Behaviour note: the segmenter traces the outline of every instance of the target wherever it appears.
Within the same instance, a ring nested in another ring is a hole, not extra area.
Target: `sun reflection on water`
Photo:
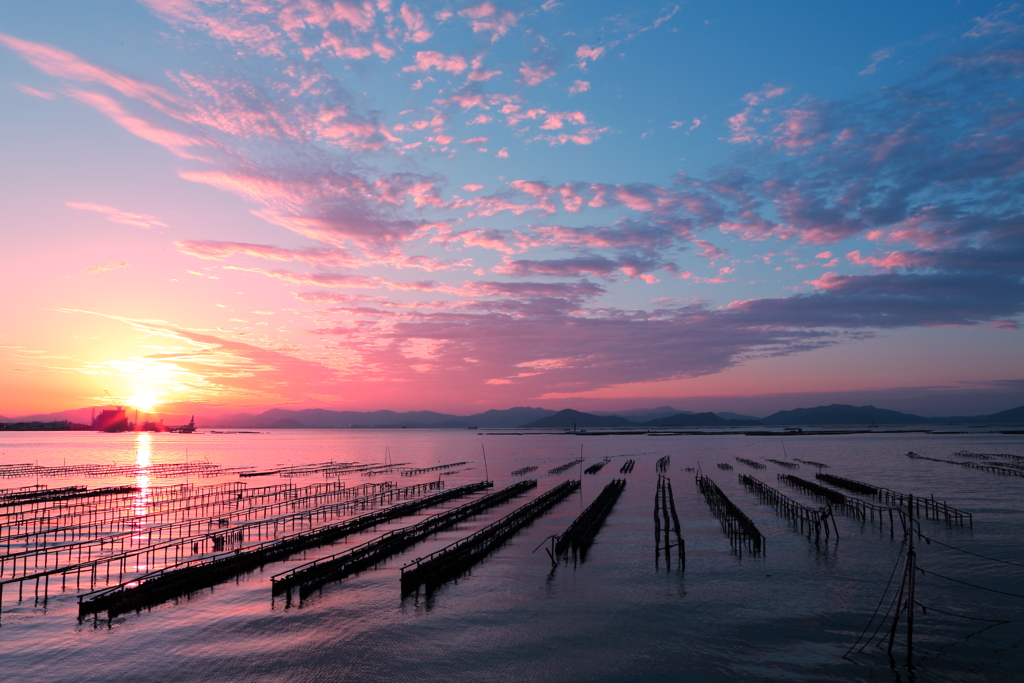
[[[146,520],[151,505],[149,468],[151,464],[152,452],[152,435],[147,432],[137,432],[136,437],[136,486],[138,490],[134,498],[132,507],[135,518],[133,540],[143,540],[146,536]],[[136,570],[144,570],[141,566]]]

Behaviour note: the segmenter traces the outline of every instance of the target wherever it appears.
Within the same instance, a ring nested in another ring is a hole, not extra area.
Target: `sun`
[[[158,398],[154,393],[142,392],[132,397],[129,401],[129,405],[142,411],[150,413],[159,402]]]

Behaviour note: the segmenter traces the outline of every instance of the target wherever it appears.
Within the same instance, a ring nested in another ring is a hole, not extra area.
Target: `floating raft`
[[[192,476],[218,476],[224,473],[218,466],[207,462],[192,462],[188,463],[158,463],[150,465],[143,469],[136,464],[124,465],[87,464],[55,466],[51,467],[25,464],[0,465],[0,478],[34,477],[49,478],[129,477],[133,478],[142,472],[151,477],[156,478]]]
[[[610,458],[606,457],[603,460],[588,467],[583,471],[587,474],[597,474],[604,466],[610,462]]]
[[[755,552],[761,552],[765,547],[765,538],[750,519],[725,495],[713,480],[708,477],[697,474],[696,481],[698,488],[704,496],[715,517],[719,519],[726,534],[730,541],[747,545]]]
[[[141,490],[136,486],[121,486],[90,489],[81,486],[53,489],[37,489],[30,491],[6,493],[0,496],[0,507],[8,507],[94,497],[121,495],[134,495]]]
[[[389,532],[368,542],[335,554],[300,565],[290,570],[271,577],[273,595],[288,591],[299,585],[300,598],[304,598],[314,590],[331,581],[336,581],[376,564],[395,554],[436,533],[453,526],[462,521],[506,502],[537,486],[537,480],[525,480],[455,508],[434,515],[416,524]]]
[[[213,558],[210,554],[276,539],[299,530],[311,530],[335,519],[425,492],[422,488],[397,489],[389,482],[346,487],[342,482],[328,482],[300,487],[288,484],[249,488],[241,481],[200,486],[191,483],[151,487],[132,495],[113,495],[30,503],[0,509],[0,604],[13,587],[18,601],[22,601],[26,582],[38,601],[46,605],[53,582],[57,591],[106,588],[130,582],[157,570]],[[32,489],[0,490],[0,495]]]
[[[553,563],[560,557],[567,559],[570,550],[575,558],[579,554],[584,560],[587,550],[600,530],[626,485],[625,479],[613,479],[587,508],[574,520],[564,532],[555,539],[555,550],[551,557]]]
[[[746,458],[738,457],[734,458],[739,462],[755,469],[764,470],[768,467],[762,463],[752,460]]]
[[[799,465],[793,462],[785,461],[774,459],[768,458],[767,461],[775,464],[782,467],[790,469],[799,469]]]
[[[963,450],[953,454],[953,456],[960,457],[970,457],[982,459],[986,459],[1003,458],[1015,460],[1018,463],[1024,463],[1024,456],[1016,455],[1015,454],[1001,453],[992,454],[986,453],[976,453],[965,450]]]
[[[635,459],[629,459],[620,467],[620,474],[626,474],[631,473],[634,468],[635,464]]]
[[[298,552],[332,542],[349,535],[483,489],[491,486],[492,482],[480,482],[398,504],[337,523],[221,555],[205,561],[169,567],[129,582],[83,595],[79,597],[79,616],[106,611],[111,618],[128,611],[141,609],[212,586],[263,566],[271,562],[282,560]],[[437,481],[406,488],[424,491],[443,488],[443,482]]]
[[[538,466],[526,466],[513,471],[509,474],[512,476],[523,476],[532,472],[538,469]]]
[[[548,474],[560,474],[577,465],[583,462],[584,459],[582,457],[573,460],[562,465],[552,468],[548,470]]]
[[[819,470],[823,468],[828,468],[831,467],[827,464],[816,461],[807,460],[803,460],[798,458],[794,458],[793,460],[806,464],[814,466],[819,468]]]
[[[761,501],[770,505],[781,515],[799,524],[801,530],[806,529],[809,536],[812,530],[819,537],[823,528],[827,538],[830,534],[828,523],[831,519],[833,529],[838,533],[830,507],[818,508],[810,508],[789,498],[779,491],[750,475],[739,474],[739,482],[755,493]]]
[[[913,451],[909,451],[905,455],[910,458],[944,463],[958,465],[963,467],[995,473],[1004,476],[1012,476],[1024,478],[1024,466],[1007,463],[1001,463],[992,465],[970,461],[963,461],[961,462],[919,455]]]
[[[431,467],[419,468],[411,468],[401,470],[401,476],[413,476],[430,472],[448,469],[468,464],[468,461],[460,461],[451,463],[439,465]]]
[[[880,505],[849,496],[833,489],[829,489],[820,485],[793,475],[779,474],[778,479],[805,491],[818,498],[852,512],[859,519],[866,522],[869,516],[873,523],[877,512],[880,532],[883,528],[883,519],[887,512],[890,524],[890,533],[894,534],[894,520],[892,507]]]
[[[870,495],[888,504],[893,505],[902,510],[906,510],[912,495],[834,475],[817,473],[816,478],[832,485],[864,495]],[[920,518],[942,521],[951,526],[967,526],[973,529],[973,520],[972,513],[966,512],[950,506],[944,501],[939,501],[918,495],[913,497],[915,514]]]
[[[580,480],[569,480],[559,485],[500,519],[464,538],[403,567],[401,571],[401,583],[403,594],[410,592],[422,584],[437,585],[455,577],[467,570],[532,522],[545,513],[580,487]]]

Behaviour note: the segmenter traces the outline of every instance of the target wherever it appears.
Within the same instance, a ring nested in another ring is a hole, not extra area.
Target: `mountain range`
[[[544,408],[518,407],[502,410],[491,410],[466,416],[461,416],[428,411],[399,412],[384,410],[368,412],[315,409],[292,410],[273,408],[257,414],[239,413],[206,418],[197,417],[197,424],[203,428],[477,428],[578,429],[605,428],[808,426],[946,424],[1024,424],[1024,406],[988,415],[939,417],[928,417],[868,406],[833,405],[776,412],[763,418],[724,412],[719,413],[682,411],[668,406],[615,412],[582,412],[570,409],[559,411]],[[56,413],[8,418],[0,416],[0,422],[45,422],[63,420],[89,424],[92,409],[84,408]],[[168,417],[167,423],[187,422],[187,418]]]

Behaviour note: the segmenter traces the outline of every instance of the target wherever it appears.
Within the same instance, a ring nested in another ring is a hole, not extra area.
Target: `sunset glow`
[[[878,402],[913,387],[921,400],[890,407],[963,414],[984,393],[990,411],[1019,405],[1024,392],[1022,173],[1024,9],[992,2],[845,5],[806,13],[806,5],[513,2],[509,3],[123,1],[102,17],[90,3],[21,3],[6,9],[0,26],[3,108],[4,278],[8,295],[0,344],[1,415],[15,416],[97,406],[118,395],[140,411],[180,415],[259,410],[273,406],[468,412],[521,405],[614,407],[691,400],[698,409],[740,409],[751,396],[840,392]]]

